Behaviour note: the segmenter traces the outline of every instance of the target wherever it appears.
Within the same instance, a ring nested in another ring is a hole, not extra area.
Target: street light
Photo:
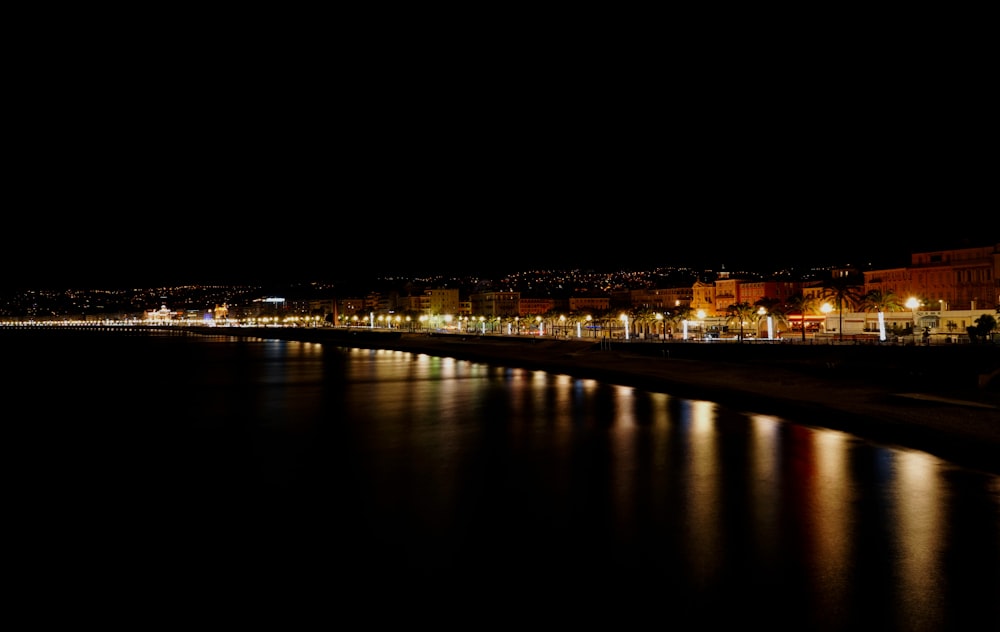
[[[768,330],[767,339],[772,341],[774,337],[773,332],[773,318],[767,311],[764,306],[760,306],[758,310],[758,316],[766,316],[767,332]],[[757,335],[760,336],[759,323]]]
[[[623,323],[624,327],[624,332],[625,340],[629,340],[629,332],[628,317],[624,313],[620,315],[620,319]]]
[[[916,333],[917,329],[917,308],[920,307],[920,302],[915,298],[911,296],[910,298],[906,299],[906,306],[910,308],[910,311],[913,316],[913,332]]]
[[[912,330],[914,335],[916,334],[917,324],[916,309],[921,305],[918,299],[914,297],[909,297],[905,303],[905,306],[911,309],[912,321],[913,321]]]

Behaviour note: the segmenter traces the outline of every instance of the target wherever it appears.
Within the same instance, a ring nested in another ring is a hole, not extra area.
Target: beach
[[[543,339],[524,337],[413,333],[299,328],[214,329],[216,335],[256,336],[333,343],[344,346],[401,350],[559,373],[667,393],[681,397],[712,400],[740,410],[785,417],[801,423],[842,430],[880,443],[922,450],[968,467],[1000,474],[1000,371],[1000,347],[993,345],[931,348],[825,344],[821,345],[676,342],[608,342],[592,339]]]
[[[327,327],[171,327],[134,327],[131,336],[159,328],[176,335],[202,335],[293,340],[359,348],[397,350],[565,374],[689,398],[715,401],[740,411],[774,415],[803,424],[841,430],[879,443],[921,450],[967,467],[1000,475],[1000,344],[930,345],[823,344],[787,342],[613,341],[597,338],[549,338]],[[80,328],[20,328],[9,333],[31,334],[33,330],[98,335],[121,328],[96,327]]]

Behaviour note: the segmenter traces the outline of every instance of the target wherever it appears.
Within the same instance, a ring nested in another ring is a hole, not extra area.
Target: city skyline
[[[0,244],[2,287],[139,286],[246,283],[261,284],[392,274],[498,276],[530,269],[613,269],[905,265],[914,251],[976,246],[996,241],[994,176],[979,147],[993,115],[974,66],[942,64],[936,56],[905,70],[875,41],[871,55],[819,57],[808,71],[780,61],[769,51],[713,58],[705,68],[660,66],[657,55],[608,57],[608,50],[571,58],[541,38],[519,56],[500,55],[489,46],[468,57],[427,45],[366,58],[366,64],[327,62],[325,54],[283,59],[275,52],[235,59],[202,33],[183,55],[165,55],[175,42],[127,42],[134,55],[123,57],[110,48],[83,47],[40,61],[44,83],[26,74],[17,85],[29,97],[15,103],[25,134],[15,137],[10,210]],[[893,72],[879,68],[884,55]]]
[[[307,221],[291,229],[269,230],[247,219],[236,230],[217,220],[162,225],[136,230],[127,223],[117,232],[113,221],[81,220],[74,226],[64,225],[59,234],[52,232],[31,251],[24,247],[3,249],[0,262],[4,271],[2,289],[157,287],[203,284],[265,285],[317,281],[349,281],[385,276],[477,276],[495,278],[532,270],[651,270],[668,267],[765,271],[792,268],[856,266],[860,268],[908,266],[911,253],[966,247],[989,246],[997,242],[967,236],[965,226],[927,230],[913,224],[889,230],[841,231],[815,230],[786,233],[750,226],[737,230],[692,226],[659,230],[622,227],[621,231],[593,229],[583,233],[558,225],[491,226],[455,231],[445,225],[395,226],[387,220],[385,234],[340,230],[336,224],[328,231]],[[33,230],[43,235],[43,227],[36,225]]]

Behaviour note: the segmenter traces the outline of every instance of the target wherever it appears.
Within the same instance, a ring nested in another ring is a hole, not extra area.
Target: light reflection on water
[[[712,402],[690,400],[567,376],[429,356],[355,350],[349,354],[347,407],[364,428],[366,465],[363,476],[378,482],[370,490],[382,503],[372,520],[393,519],[402,531],[415,529],[437,542],[432,560],[423,550],[407,559],[427,572],[462,568],[464,554],[482,555],[477,541],[503,539],[502,554],[487,558],[499,566],[550,570],[551,564],[567,564],[571,574],[588,568],[642,571],[704,604],[738,595],[754,611],[780,593],[794,611],[831,629],[853,623],[861,610],[884,614],[883,624],[933,630],[958,605],[947,601],[968,578],[957,577],[944,565],[950,538],[964,537],[952,522],[949,494],[946,473],[955,468],[925,453],[872,445],[844,433],[790,423],[779,418],[724,409]],[[992,534],[1000,534],[995,476],[966,473],[995,491],[983,495]],[[998,559],[998,542],[985,540],[980,559],[963,560],[972,565]],[[996,587],[996,569],[984,565],[982,576]]]
[[[241,569],[262,559],[309,560],[310,570],[335,568],[413,590],[432,585],[474,586],[497,577],[515,577],[521,588],[563,586],[625,587],[654,601],[699,611],[705,623],[731,615],[758,621],[793,620],[813,629],[844,629],[858,625],[914,630],[980,625],[999,616],[995,596],[1000,593],[1000,477],[963,469],[924,453],[871,444],[850,435],[700,401],[557,374],[403,352],[329,348],[309,343],[208,338],[201,340],[60,342],[60,346],[7,346],[10,409],[45,400],[47,417],[72,420],[72,439],[41,463],[73,459],[70,490],[87,489],[87,516],[100,516],[100,488],[110,507],[129,507],[131,524],[146,503],[150,522],[171,534],[158,545],[182,560],[210,540],[213,559],[223,559],[227,540]],[[58,399],[37,376],[53,367],[64,371]],[[89,401],[102,403],[100,422],[79,412]],[[92,464],[101,464],[103,476],[92,480],[80,474]],[[128,439],[109,443],[113,431]]]

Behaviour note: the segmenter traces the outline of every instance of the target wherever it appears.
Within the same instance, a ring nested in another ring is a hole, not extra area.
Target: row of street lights
[[[372,311],[366,319],[357,315],[349,317],[345,316],[340,319],[344,326],[366,326],[370,328],[402,328],[404,321],[412,331],[412,317],[377,315]],[[465,316],[442,315],[439,321],[437,316],[421,315],[418,319],[421,329],[429,328],[438,329],[441,321],[445,328],[451,328],[453,322],[456,329],[471,333],[470,318]],[[483,316],[471,320],[477,332],[485,335],[488,322],[494,334],[501,328],[501,318],[492,319],[487,319]],[[522,319],[514,317],[513,321],[508,321],[506,334],[520,335]],[[623,313],[619,316],[625,340],[630,340],[631,332],[629,316]],[[546,323],[551,321],[537,315],[534,319],[539,336],[546,336]],[[699,332],[703,333],[706,314],[704,310],[698,310],[697,317]],[[663,313],[657,313],[655,317],[661,331],[662,337],[666,337],[664,317]],[[575,337],[583,338],[583,324],[578,319],[575,323]],[[592,329],[596,335],[596,329],[592,315],[587,315],[584,320],[588,329]],[[558,319],[560,331],[565,335],[566,331],[566,315],[561,315]],[[683,320],[683,340],[688,340],[690,321]],[[772,320],[768,315],[769,338],[773,337]],[[550,331],[548,335],[553,335],[554,331]],[[761,307],[761,315],[765,313]]]
[[[401,328],[405,322],[411,330],[413,323],[411,317],[376,315],[372,311],[366,318],[355,315],[350,317],[344,316],[339,319],[343,326],[365,326],[369,328]],[[446,314],[439,317],[435,316],[422,315],[417,319],[421,329],[438,329],[442,323],[445,328],[453,328],[471,333],[470,316],[454,316]],[[552,331],[546,332],[546,324],[553,322],[540,316],[534,317],[534,326],[539,336],[552,335],[556,332],[556,326],[565,335],[568,320],[564,314],[558,317],[558,325],[552,325]],[[495,334],[502,325],[502,318],[490,319],[479,317],[471,320],[478,332],[483,334],[487,333],[487,323]],[[582,339],[584,324],[597,335],[598,326],[591,315],[587,315],[582,321],[575,321],[575,337]],[[520,335],[523,321],[520,317],[514,317],[507,325],[507,334]],[[627,341],[631,338],[630,318],[627,314],[622,313],[618,319],[622,324],[623,336]],[[655,317],[661,331],[662,337],[666,338],[664,315],[658,312]],[[699,310],[697,314],[701,328],[706,317],[704,310]],[[683,324],[684,328],[684,339],[687,339],[689,321],[685,320]],[[605,332],[610,337],[611,331]]]
[[[343,317],[342,324],[346,325],[388,328],[400,328],[405,322],[412,331],[413,324],[410,316],[376,315],[371,311],[365,324],[360,316]],[[707,316],[705,310],[701,309],[696,312],[696,321],[691,321],[686,319],[682,321],[682,340],[689,340],[691,323],[697,323],[699,337],[704,337],[704,327]],[[490,319],[481,316],[472,321],[477,332],[483,334],[487,333],[487,323],[493,333],[498,333],[502,326],[502,318]],[[457,322],[455,328],[471,333],[470,318],[465,316],[444,315],[440,317],[446,328],[451,328],[453,322]],[[773,340],[775,335],[773,318],[762,305],[757,313],[760,318],[766,318],[768,340]],[[439,324],[438,316],[421,315],[418,319],[421,329],[428,328],[437,329]],[[514,317],[513,321],[508,321],[506,331],[508,335],[520,335],[522,319]],[[920,300],[910,297],[904,305],[913,313],[913,328],[917,328],[916,310],[921,305]],[[545,324],[552,321],[537,315],[534,320],[539,337],[546,335]],[[630,339],[629,315],[623,313],[618,317],[622,324],[625,341]],[[655,317],[663,338],[666,338],[666,326],[663,313],[656,313]],[[884,341],[886,337],[883,313],[880,310],[878,315],[880,339]],[[575,323],[575,337],[583,338],[583,324],[578,319]],[[561,315],[558,319],[559,327],[563,335],[566,335],[566,315]],[[597,336],[593,317],[588,314],[585,319],[587,329],[591,329]],[[819,309],[825,316],[835,309],[828,303],[823,303]],[[805,318],[801,326],[805,326]]]

